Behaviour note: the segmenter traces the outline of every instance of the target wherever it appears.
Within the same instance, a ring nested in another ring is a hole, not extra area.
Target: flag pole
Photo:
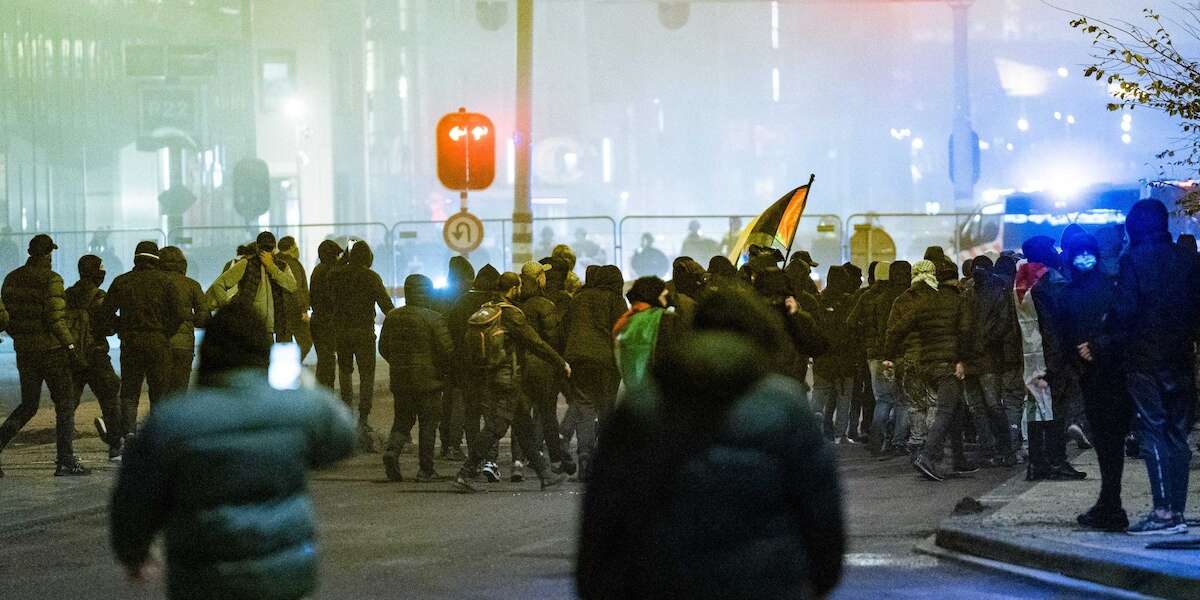
[[[787,267],[789,263],[795,238],[795,233],[793,233],[788,245],[787,251],[784,257],[784,267]],[[815,174],[810,174],[810,179],[806,185],[806,204],[809,195],[811,194],[811,187],[815,179]]]

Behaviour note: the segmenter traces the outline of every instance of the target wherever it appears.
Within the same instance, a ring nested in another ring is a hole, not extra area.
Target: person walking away
[[[100,407],[102,416],[95,418],[93,422],[101,439],[108,446],[109,461],[120,461],[124,433],[120,396],[120,380],[112,365],[107,337],[113,334],[111,322],[106,318],[105,305],[106,293],[100,287],[107,277],[101,257],[93,255],[84,255],[77,263],[79,280],[65,291],[67,325],[84,359],[84,366],[74,373],[72,400],[78,407],[85,386],[90,388]]]
[[[319,384],[332,390],[336,380],[338,367],[336,329],[333,316],[335,311],[334,288],[332,277],[332,271],[344,253],[335,240],[323,240],[318,247],[319,264],[313,269],[309,287],[312,312],[309,324],[312,339],[317,358],[316,377]]]
[[[1019,356],[1016,341],[1020,336],[1015,307],[1005,279],[991,273],[992,263],[987,256],[978,256],[972,262],[971,279],[962,294],[964,308],[961,334],[966,340],[962,346],[967,365],[967,386],[964,397],[976,421],[977,433],[989,432],[992,440],[992,453],[986,464],[993,467],[1014,467],[1017,461],[1010,434],[1010,425],[1004,408],[1002,390],[1014,385],[1013,380],[1020,377],[1015,365]]]
[[[443,459],[462,461],[465,457],[461,450],[462,429],[465,418],[466,403],[464,397],[465,384],[462,380],[462,369],[456,367],[451,369],[446,387],[442,394],[442,401],[438,426],[438,435],[443,441],[441,455]],[[436,311],[442,314],[448,325],[449,315],[457,301],[469,291],[475,278],[475,269],[465,256],[454,256],[449,259],[446,288],[436,297]],[[451,430],[458,441],[453,445],[460,447],[456,455],[452,451],[451,445],[444,442],[452,437]],[[458,343],[452,336],[451,341],[456,349]]]
[[[1051,463],[1052,477],[1058,479],[1085,479],[1087,474],[1071,466],[1066,457],[1066,431],[1072,403],[1078,396],[1078,384],[1070,365],[1077,351],[1063,341],[1063,332],[1066,327],[1063,304],[1063,293],[1068,282],[1066,270],[1051,238],[1044,236],[1036,236],[1023,243],[1022,251],[1029,260],[1046,266],[1046,272],[1030,291],[1037,312],[1044,350],[1046,369],[1045,381],[1049,384],[1053,406],[1053,421],[1042,429],[1047,454]]]
[[[1084,233],[1071,238],[1064,249],[1071,276],[1064,292],[1064,341],[1079,350],[1072,363],[1081,384],[1088,421],[1091,425],[1093,442],[1101,472],[1101,488],[1098,500],[1092,508],[1076,518],[1081,526],[1108,531],[1123,531],[1130,525],[1121,501],[1121,480],[1124,464],[1124,443],[1133,416],[1132,403],[1123,384],[1118,356],[1112,346],[1112,331],[1106,328],[1106,316],[1112,308],[1116,298],[1115,279],[1104,275],[1099,268],[1099,245],[1092,235]]]
[[[50,236],[40,233],[31,238],[27,250],[29,257],[26,264],[7,274],[0,289],[0,296],[10,315],[7,330],[13,342],[20,385],[21,401],[0,426],[0,453],[32,418],[38,409],[43,383],[48,387],[55,411],[56,451],[55,476],[77,476],[90,474],[91,470],[81,465],[73,450],[75,404],[73,393],[72,369],[78,367],[81,361],[80,351],[67,325],[65,317],[66,302],[62,277],[51,269],[51,253],[58,248]]]
[[[197,388],[165,403],[148,418],[142,432],[127,451],[110,506],[111,545],[117,560],[135,582],[144,582],[158,569],[149,547],[160,532],[165,536],[168,597],[194,599],[263,598],[286,600],[312,597],[318,585],[315,510],[307,489],[306,469],[326,467],[352,454],[355,433],[349,412],[321,390],[275,390],[267,382],[271,340],[256,310],[246,304],[233,304],[217,312],[210,322],[200,348]]]
[[[799,379],[800,374],[806,371],[808,357],[821,356],[829,350],[830,342],[820,332],[813,317],[803,309],[792,295],[791,284],[786,274],[777,268],[766,270],[756,278],[754,290],[770,309],[780,317],[788,343],[782,345],[780,352],[776,353],[773,368],[776,373]],[[802,405],[809,406],[800,398]]]
[[[880,457],[891,454],[888,449],[893,446],[902,446],[907,437],[907,412],[896,381],[894,369],[888,370],[883,368],[885,336],[888,316],[895,301],[908,287],[911,280],[911,266],[906,261],[898,261],[894,263],[880,262],[876,268],[876,276],[879,286],[875,291],[863,296],[849,318],[851,325],[856,324],[862,331],[875,403],[868,440],[869,450],[873,456]]]
[[[573,425],[577,441],[577,462],[581,479],[585,480],[589,474],[588,465],[595,448],[597,423],[607,416],[615,403],[620,377],[615,360],[612,331],[618,320],[626,311],[628,307],[622,295],[623,282],[620,270],[614,266],[595,267],[588,271],[584,287],[572,300],[564,322],[563,331],[565,341],[564,358],[575,368],[575,375],[569,385],[573,397],[571,409],[576,415],[564,418],[563,428]]]
[[[489,263],[480,269],[467,293],[460,297],[447,316],[447,324],[455,350],[455,369],[458,373],[457,377],[463,391],[463,408],[461,421],[451,419],[441,432],[441,454],[444,459],[461,461],[467,459],[461,448],[465,436],[468,445],[474,441],[482,430],[481,422],[482,414],[480,403],[484,383],[476,379],[470,372],[464,341],[470,317],[486,303],[496,300],[496,290],[500,273]],[[484,467],[484,471],[499,480],[499,471],[495,464],[488,461]]]
[[[821,292],[819,312],[814,316],[820,332],[832,344],[828,353],[815,358],[813,366],[813,396],[814,411],[822,414],[827,439],[837,444],[856,443],[848,434],[851,419],[850,410],[854,371],[854,351],[847,328],[847,319],[852,306],[852,293],[855,289],[849,275],[841,265],[835,265],[828,268],[828,286]]]
[[[523,381],[533,412],[535,449],[545,445],[553,471],[573,475],[576,471],[576,466],[569,453],[565,451],[559,432],[559,424],[557,415],[558,399],[562,378],[555,366],[534,355],[526,355],[527,362]],[[560,313],[555,303],[545,293],[547,274],[553,267],[548,264],[531,261],[523,265],[521,273],[521,290],[516,303],[526,317],[530,325],[541,338],[558,352],[562,347],[562,328]],[[517,452],[527,452],[519,443],[514,445],[514,467],[510,476],[513,481],[523,481],[523,472],[518,463],[527,463],[526,456],[518,456]]]
[[[275,261],[276,239],[272,233],[265,231],[258,235],[253,249],[256,253],[248,258],[240,259],[231,264],[229,268],[216,279],[208,291],[209,306],[217,310],[231,303],[243,303],[251,306],[264,323],[268,337],[273,341],[290,340],[285,295],[297,291],[297,281],[285,263]]]
[[[638,393],[647,382],[654,366],[680,333],[678,317],[667,309],[669,293],[664,282],[659,277],[642,277],[635,281],[626,296],[631,307],[618,319],[613,330],[616,361],[626,394]]]
[[[187,391],[190,383],[195,351],[195,329],[204,327],[210,313],[207,302],[207,298],[199,283],[186,276],[188,264],[185,256],[181,249],[173,246],[167,246],[160,250],[160,263],[174,287],[176,302],[180,304],[177,309],[184,317],[177,330],[170,338],[170,359],[171,365],[168,377],[167,393],[177,394]]]
[[[514,440],[526,449],[527,456],[540,481],[542,491],[565,481],[565,475],[553,473],[534,441],[533,424],[530,417],[531,409],[523,388],[523,380],[528,361],[528,354],[533,354],[552,364],[567,377],[571,376],[571,366],[533,330],[522,311],[513,303],[520,294],[520,276],[515,273],[503,273],[497,284],[498,301],[485,305],[471,317],[465,341],[469,366],[484,385],[482,401],[487,416],[484,429],[469,447],[469,456],[454,479],[457,491],[468,493],[476,491],[469,481],[478,475],[488,452],[495,448],[511,425]]]
[[[694,332],[653,365],[654,387],[644,387],[621,402],[604,431],[584,497],[576,569],[576,590],[586,600],[637,598],[742,599],[827,597],[841,577],[846,538],[839,479],[833,450],[822,438],[821,423],[808,408],[794,401],[800,392],[797,381],[772,372],[773,357],[789,343],[776,314],[752,293],[741,288],[725,288],[705,295],[698,302]]]
[[[296,280],[296,291],[284,294],[285,313],[288,323],[287,332],[290,337],[279,341],[294,341],[301,349],[301,362],[305,359],[313,347],[310,325],[309,311],[311,306],[309,283],[306,271],[300,260],[299,248],[294,237],[286,236],[279,240],[276,259],[287,265],[287,269]]]
[[[180,325],[188,317],[182,312],[184,304],[177,300],[176,288],[168,274],[160,268],[160,259],[157,245],[151,241],[142,241],[136,245],[133,270],[117,277],[111,285],[105,302],[107,317],[114,325],[121,342],[120,365],[121,376],[122,430],[128,436],[136,432],[139,405],[143,381],[148,389],[151,408],[156,408],[165,397],[169,388],[171,361],[170,338],[178,332]]]
[[[703,290],[704,269],[699,263],[689,257],[680,257],[674,261],[672,269],[672,281],[667,284],[670,298],[670,305],[675,308],[683,328],[689,328],[694,315],[696,300]]]
[[[1141,440],[1141,453],[1147,464],[1153,501],[1153,510],[1126,531],[1134,535],[1186,533],[1185,513],[1191,455],[1187,438],[1195,417],[1196,391],[1193,383],[1194,349],[1200,297],[1200,278],[1193,260],[1179,252],[1172,243],[1168,229],[1168,210],[1158,200],[1141,200],[1131,209],[1126,222],[1130,246],[1120,265],[1116,302],[1113,311],[1126,372],[1126,387],[1136,410]]]
[[[413,274],[405,279],[405,305],[389,312],[385,318],[380,335],[379,352],[389,366],[389,375],[395,408],[392,428],[383,455],[385,475],[392,481],[404,481],[399,466],[399,455],[411,437],[410,433],[415,423],[419,427],[418,440],[419,470],[416,481],[429,482],[441,480],[434,468],[434,452],[442,394],[450,377],[453,346],[443,317],[433,309],[435,302],[432,281],[423,275]]]
[[[334,306],[333,325],[336,330],[341,400],[348,406],[354,407],[354,390],[352,378],[356,364],[359,372],[358,400],[357,409],[360,451],[378,453],[378,441],[369,423],[369,418],[373,405],[376,359],[376,308],[386,316],[394,307],[391,297],[378,273],[372,270],[374,255],[366,241],[358,240],[350,247],[348,261],[332,269],[333,296]]]

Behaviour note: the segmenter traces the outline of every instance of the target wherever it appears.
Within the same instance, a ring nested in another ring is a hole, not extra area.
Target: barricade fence
[[[89,254],[99,256],[111,278],[131,268],[136,245],[142,241],[153,241],[162,246],[166,238],[164,232],[157,229],[148,228],[144,229],[109,229],[70,231],[28,232],[0,232],[0,278],[25,263],[28,256],[27,250],[30,239],[41,232],[51,236],[58,248],[52,255],[52,268],[63,277],[68,286],[77,279],[77,262],[80,257]]]

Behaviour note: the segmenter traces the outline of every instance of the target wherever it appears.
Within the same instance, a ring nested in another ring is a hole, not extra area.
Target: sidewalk
[[[1100,485],[1099,471],[1094,452],[1086,451],[1072,461],[1076,467],[1088,473],[1088,479],[1080,482],[1024,482],[1023,472],[990,496],[980,499],[989,510],[977,515],[951,517],[941,524],[936,535],[937,546],[957,553],[1062,575],[1149,596],[1169,598],[1197,598],[1200,592],[1200,550],[1151,550],[1146,548],[1147,543],[1184,539],[1200,539],[1200,528],[1192,527],[1191,536],[1167,536],[1135,537],[1120,533],[1106,533],[1081,529],[1075,522],[1076,515],[1086,510],[1096,501]],[[1143,461],[1127,459],[1123,482],[1123,502],[1132,522],[1151,510],[1151,500],[1147,474]],[[1200,488],[1200,461],[1193,461],[1189,514],[1194,516],[1200,507],[1195,504]]]

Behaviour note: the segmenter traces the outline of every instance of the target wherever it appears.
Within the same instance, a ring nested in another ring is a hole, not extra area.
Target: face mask
[[[1079,270],[1085,272],[1093,270],[1097,263],[1097,259],[1094,255],[1085,252],[1075,257],[1072,264]]]

